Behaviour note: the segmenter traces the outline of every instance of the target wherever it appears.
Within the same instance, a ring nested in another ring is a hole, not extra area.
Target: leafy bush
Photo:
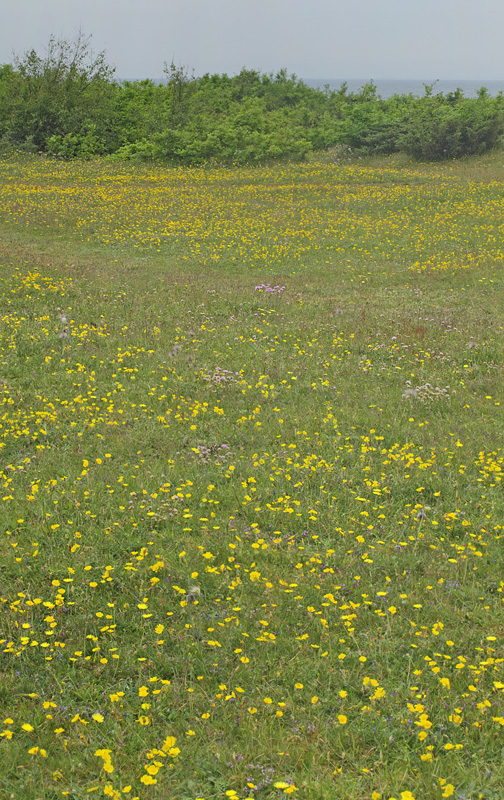
[[[85,160],[103,154],[103,143],[97,138],[95,126],[91,126],[87,132],[72,134],[70,133],[63,136],[59,135],[54,135],[49,138],[46,143],[47,152],[51,155],[67,159],[78,158]]]
[[[480,94],[479,98],[474,100],[455,97],[454,101],[443,102],[443,98],[426,96],[421,102],[417,113],[409,118],[407,129],[400,139],[400,148],[409,155],[418,160],[435,161],[458,158],[464,156],[481,154],[495,147],[499,142],[504,129],[504,116],[501,98],[493,100]]]
[[[94,55],[89,46],[89,40],[80,35],[71,43],[50,38],[46,56],[42,59],[33,49],[21,59],[16,59],[13,67],[3,67],[0,72],[0,129],[3,136],[18,145],[28,145],[33,149],[45,150],[50,137],[82,136],[82,130],[94,126],[94,136],[102,142],[101,148],[107,150],[113,149],[115,145],[110,120],[115,85],[112,83],[113,69],[106,64],[104,54]],[[69,141],[68,149],[75,147]]]
[[[126,145],[152,137],[167,124],[167,119],[170,107],[170,98],[165,86],[161,84],[156,84],[150,80],[127,81],[117,86],[110,120],[116,132],[117,147],[121,148]]]
[[[408,118],[414,113],[415,106],[419,99],[412,96],[395,96],[383,101],[377,94],[375,85],[371,83],[363,86],[357,95],[341,95],[345,101],[342,107],[338,135],[338,141],[347,145],[360,154],[388,154],[396,152],[400,149],[400,140],[406,128]]]
[[[60,158],[86,158],[107,154],[119,159],[160,159],[171,163],[194,164],[216,161],[223,163],[258,163],[275,159],[303,159],[310,151],[345,146],[358,155],[389,154],[401,150],[416,159],[439,160],[481,153],[498,145],[504,128],[504,97],[490,98],[483,88],[475,101],[464,98],[461,91],[432,96],[432,87],[426,87],[426,97],[396,96],[383,101],[372,82],[364,85],[358,93],[349,93],[345,84],[337,91],[313,89],[283,70],[271,75],[244,68],[237,76],[207,74],[198,79],[186,68],[166,63],[164,84],[148,80],[117,83],[103,53],[93,55],[88,39],[79,34],[72,43],[51,38],[44,58],[32,50],[10,65],[0,66],[0,146],[47,153]]]
[[[154,138],[154,156],[159,159],[189,164],[193,163],[198,164],[213,160],[223,163],[251,163],[280,158],[303,158],[312,148],[302,129],[279,112],[265,113],[264,102],[258,98],[248,98],[242,102],[234,102],[230,107],[226,116],[220,115],[201,115],[190,120],[186,126],[166,130]]]
[[[151,160],[155,158],[155,153],[156,149],[154,143],[144,138],[127,144],[126,144],[121,147],[114,153],[108,157],[112,160],[130,160],[134,161]]]

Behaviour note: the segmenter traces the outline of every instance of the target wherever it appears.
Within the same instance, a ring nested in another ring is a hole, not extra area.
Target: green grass
[[[433,167],[394,160],[208,171],[8,159],[0,164],[0,329],[1,459],[0,798],[121,797],[213,800],[228,797],[332,799],[499,798],[503,781],[504,690],[502,536],[503,410],[502,153],[489,158]]]

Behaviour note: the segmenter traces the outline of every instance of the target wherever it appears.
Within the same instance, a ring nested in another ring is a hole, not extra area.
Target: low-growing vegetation
[[[189,800],[298,797],[307,800],[399,800],[500,798],[503,781],[504,682],[502,545],[503,403],[502,163],[499,155],[442,166],[403,164],[397,159],[339,165],[326,158],[299,165],[227,169],[189,169],[106,161],[64,162],[24,155],[0,161],[0,399],[1,526],[0,531],[0,797],[28,800],[94,797]]]

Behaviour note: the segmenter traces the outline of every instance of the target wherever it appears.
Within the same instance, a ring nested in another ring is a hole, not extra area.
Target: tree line
[[[80,34],[72,42],[51,38],[43,57],[32,50],[0,67],[0,148],[39,152],[62,158],[88,158],[105,155],[116,159],[152,159],[174,164],[200,164],[210,162],[229,164],[252,164],[278,159],[302,160],[311,152],[345,146],[362,155],[405,153],[414,159],[432,161],[485,153],[501,143],[504,129],[504,96],[491,97],[482,86],[476,98],[466,98],[461,91],[434,94],[434,86],[425,86],[424,96],[398,95],[383,100],[372,83],[364,85],[357,93],[349,92],[345,83],[337,90],[312,88],[284,70],[269,75],[245,68],[238,75],[208,74],[196,78],[189,70],[171,63],[165,65],[164,80],[117,81],[104,53],[93,54],[89,39]]]

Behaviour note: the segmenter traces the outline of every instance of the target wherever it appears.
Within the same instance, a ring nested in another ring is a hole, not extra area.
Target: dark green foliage
[[[458,158],[469,155],[479,155],[497,146],[504,129],[503,97],[489,98],[482,88],[477,99],[464,99],[459,90],[444,97],[440,95],[433,97],[427,94],[418,105],[416,112],[410,119],[407,129],[400,140],[400,148],[417,160],[435,161]]]
[[[215,159],[228,163],[252,163],[281,157],[302,158],[311,148],[309,141],[304,137],[302,128],[287,116],[277,111],[266,113],[264,102],[258,98],[248,98],[240,102],[233,102],[229,107],[226,115],[215,117],[202,114],[191,119],[185,126],[167,130],[154,139],[154,157],[185,163],[200,163]]]
[[[0,133],[4,139],[30,150],[46,150],[50,137],[87,136],[92,127],[96,139],[95,152],[107,152],[115,148],[115,132],[112,118],[113,98],[116,90],[112,81],[113,70],[106,64],[104,54],[94,55],[89,46],[89,40],[80,35],[71,43],[50,38],[46,55],[42,59],[33,49],[21,59],[16,59],[14,66],[3,67],[0,73]],[[78,147],[74,144],[74,155],[79,155]]]
[[[124,82],[121,86],[117,86],[114,101],[114,123],[117,128],[117,136],[120,146],[152,137],[158,131],[164,127],[167,116],[171,108],[171,102],[164,86],[149,80],[134,82]]]
[[[65,135],[54,135],[48,138],[46,142],[46,149],[49,154],[67,159],[76,158],[87,159],[103,153],[103,144],[96,135],[96,127],[92,124],[87,130],[84,130],[80,133],[69,133]]]
[[[418,98],[411,95],[405,96],[396,95],[387,100],[382,100],[376,93],[376,87],[372,84],[366,84],[357,95],[344,95],[346,102],[343,107],[343,113],[339,129],[339,141],[348,145],[353,149],[364,155],[369,154],[389,154],[400,150],[400,141],[419,102]]]
[[[118,83],[113,80],[114,70],[106,64],[104,53],[94,56],[87,40],[80,34],[72,44],[51,38],[44,59],[32,50],[12,65],[0,66],[0,142],[7,146],[43,152],[62,158],[89,158],[102,154],[121,159],[159,159],[169,163],[200,164],[210,161],[223,164],[262,162],[277,159],[302,159],[311,151],[328,149],[342,143],[359,155],[387,154],[402,151],[416,159],[435,160],[455,158],[485,152],[498,144],[504,127],[504,98],[490,98],[484,88],[475,100],[465,99],[460,91],[434,96],[430,85],[421,99],[412,95],[380,98],[373,83],[365,84],[357,94],[348,93],[346,84],[336,91],[312,89],[284,70],[268,75],[245,68],[236,76],[206,74],[198,79],[184,67],[166,63],[164,84],[147,80]]]

